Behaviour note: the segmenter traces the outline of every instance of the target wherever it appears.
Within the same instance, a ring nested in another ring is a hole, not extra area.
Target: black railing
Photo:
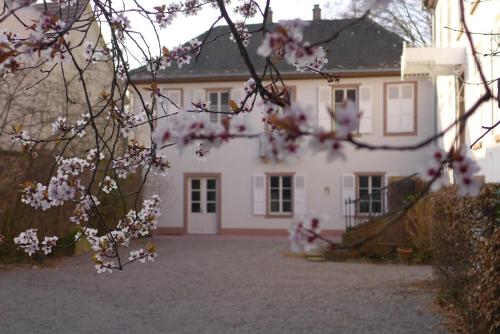
[[[367,223],[375,219],[379,219],[384,216],[398,212],[406,206],[408,202],[412,200],[417,194],[417,190],[416,173],[391,183],[386,186],[370,193],[358,197],[353,199],[349,198],[344,201],[345,208],[346,230],[350,230],[359,226]]]

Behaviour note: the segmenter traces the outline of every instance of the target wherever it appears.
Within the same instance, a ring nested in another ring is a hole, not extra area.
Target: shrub
[[[36,210],[21,202],[20,198],[19,185],[26,180],[47,181],[50,171],[46,167],[54,165],[54,158],[50,154],[42,153],[35,159],[21,153],[0,151],[0,234],[5,237],[4,243],[0,244],[0,263],[13,263],[31,261],[25,252],[18,250],[12,242],[13,238],[28,228],[37,228],[39,237],[47,235],[56,235],[60,237],[59,246],[72,244],[76,230],[76,225],[70,223],[68,218],[73,215],[74,204],[68,203],[62,206],[52,208],[46,211]],[[108,228],[112,228],[125,214],[126,210],[134,207],[133,197],[123,199],[115,194],[103,194],[100,198],[101,204],[99,208],[102,214],[102,218],[106,220]],[[140,175],[135,175],[125,180],[116,180],[124,193],[134,193],[140,188]],[[66,255],[72,253],[73,247],[68,247],[64,249],[55,249],[55,254]],[[33,258],[37,261],[43,260],[44,255]],[[95,223],[91,221],[91,227],[97,227]]]
[[[473,333],[496,333],[500,327],[498,316],[500,312],[500,244],[500,184],[491,184],[483,187],[478,197],[460,198],[456,196],[456,189],[448,187],[433,195],[433,213],[434,219],[432,235],[433,264],[441,295],[447,296],[459,309],[467,326],[467,331]]]

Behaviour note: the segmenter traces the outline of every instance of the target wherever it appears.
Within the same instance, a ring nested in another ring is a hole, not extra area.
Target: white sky
[[[206,6],[197,16],[186,17],[180,14],[169,27],[160,31],[160,40],[162,45],[170,48],[188,41],[209,29],[220,13],[210,6]],[[321,8],[329,0],[271,0],[271,7],[273,11],[273,21],[276,22],[283,19],[287,19],[300,18],[306,20],[312,20],[312,9],[314,4],[319,4]],[[126,15],[131,19],[132,30],[141,32],[145,38],[150,48],[158,50],[156,37],[148,21],[136,14],[130,14]],[[169,4],[170,1],[145,0],[140,2],[147,10],[163,3]],[[135,56],[141,60],[143,56],[137,56],[138,50],[131,42],[127,42],[127,46],[131,49]],[[262,18],[258,14],[255,18],[248,20],[247,23],[256,23],[261,22]],[[125,0],[125,5],[129,8],[134,8],[132,0]],[[323,18],[330,18],[332,14],[327,11],[323,10]],[[131,68],[137,67],[139,63],[130,58]],[[242,18],[233,13],[231,8],[232,18],[237,20]],[[238,4],[240,1],[232,1],[233,4]],[[225,24],[222,19],[218,25]],[[265,1],[257,1],[263,5]],[[154,54],[158,55],[157,50]]]

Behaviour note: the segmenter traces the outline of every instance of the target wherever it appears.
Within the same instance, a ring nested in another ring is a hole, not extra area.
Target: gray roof
[[[402,38],[369,19],[365,19],[343,31],[336,40],[323,45],[327,52],[328,62],[324,70],[329,73],[370,72],[399,72],[403,40]],[[197,62],[192,58],[191,63],[179,69],[176,63],[165,70],[158,73],[157,81],[178,81],[187,80],[211,81],[217,78],[225,78],[249,76],[248,71],[240,55],[236,44],[229,39],[229,28],[225,26],[219,26],[214,28],[208,39],[208,42],[219,36],[216,40],[205,45],[202,50]],[[313,43],[324,40],[330,37],[337,31],[350,24],[355,19],[341,19],[339,20],[327,20],[309,21],[304,31],[304,40]],[[262,33],[254,33],[250,39],[250,43],[247,50],[259,74],[264,68],[266,59],[256,54],[256,50],[260,46],[262,39]],[[151,81],[151,73],[143,66],[131,71],[132,80],[139,82]],[[311,75],[311,72],[297,72],[294,67],[282,61],[277,66],[282,74],[292,74],[298,77]],[[260,24],[247,25],[250,32],[259,28]],[[276,28],[276,24],[269,24],[268,29],[272,31]],[[201,42],[207,32],[197,37]]]

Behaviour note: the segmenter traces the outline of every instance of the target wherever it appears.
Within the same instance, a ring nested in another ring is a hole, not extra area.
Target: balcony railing
[[[344,203],[345,207],[346,230],[350,230],[386,215],[390,215],[401,210],[417,195],[416,173],[386,185],[387,186],[354,199],[346,199]],[[380,210],[373,210],[375,203],[380,203]],[[365,205],[361,211],[361,204]]]

